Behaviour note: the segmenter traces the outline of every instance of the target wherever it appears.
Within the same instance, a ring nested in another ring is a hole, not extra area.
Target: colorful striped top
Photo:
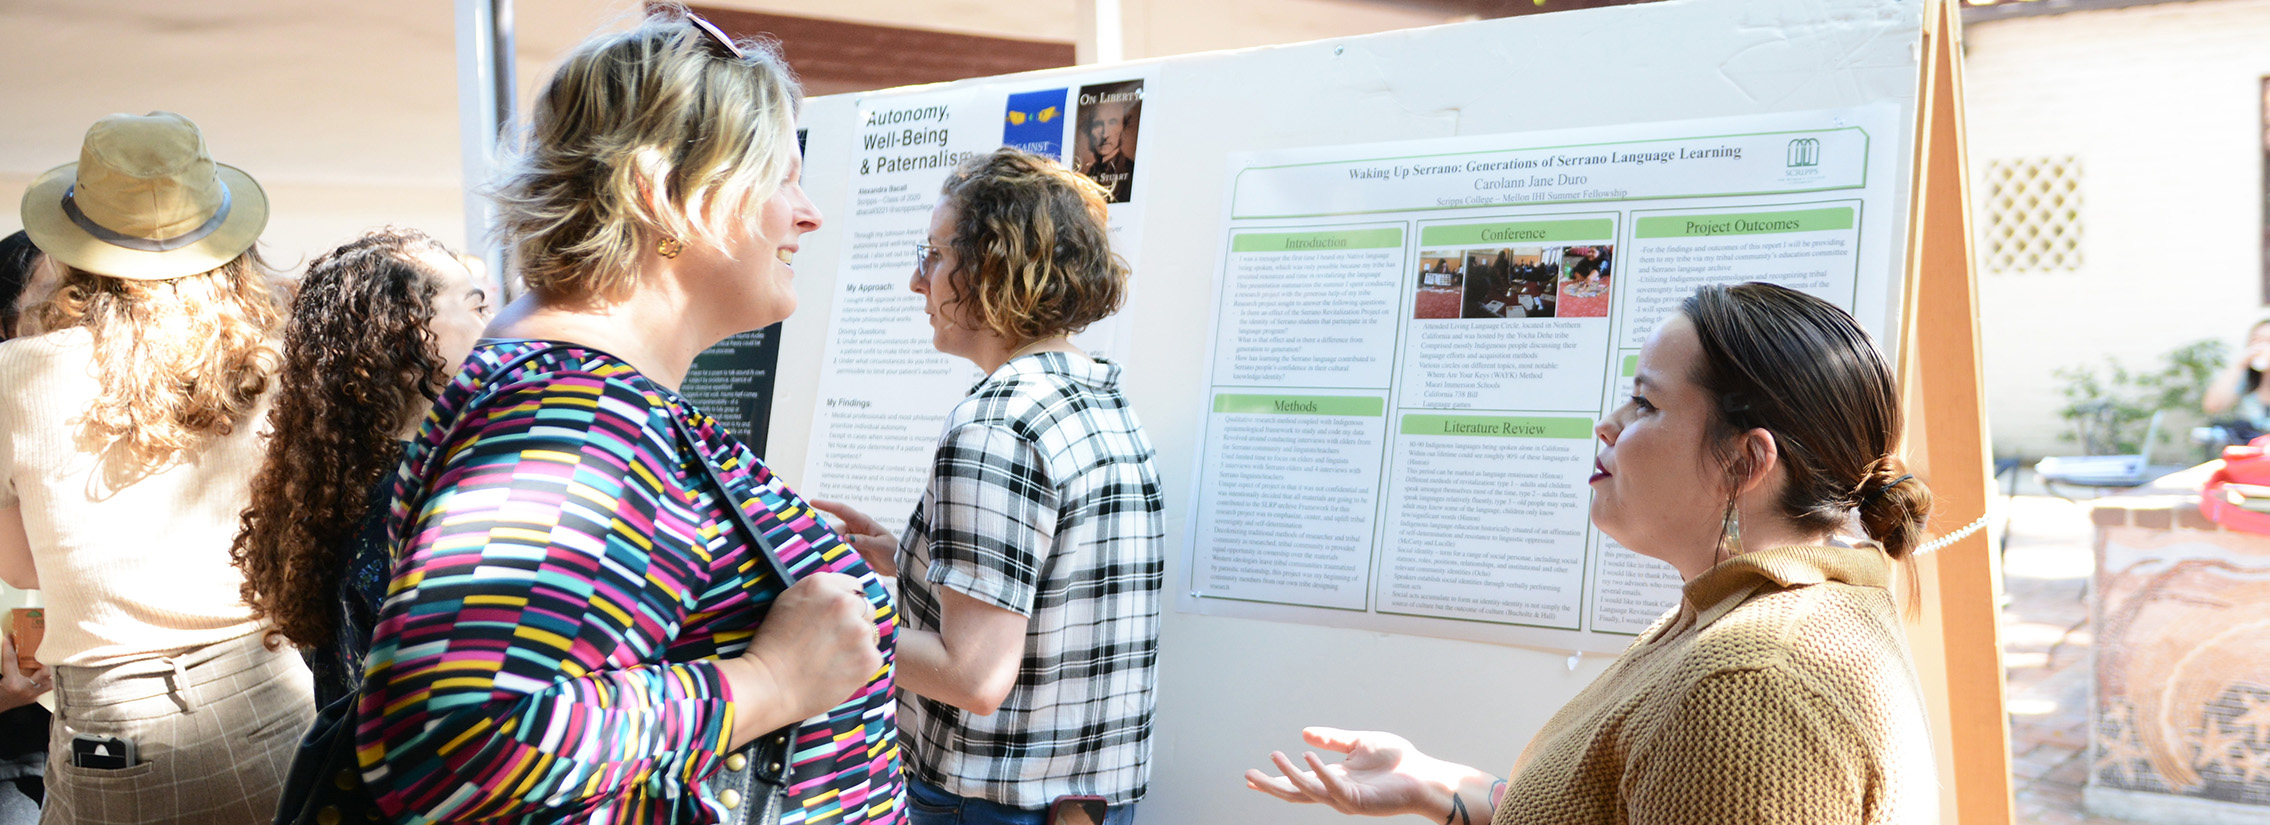
[[[388,523],[397,558],[367,660],[356,745],[366,781],[386,813],[400,822],[595,823],[715,822],[728,813],[699,783],[720,769],[734,724],[730,689],[711,659],[741,655],[781,586],[755,548],[745,547],[665,416],[681,415],[759,530],[770,536],[792,573],[834,571],[860,578],[873,605],[885,664],[858,694],[801,727],[783,824],[900,823],[903,809],[891,674],[897,615],[881,583],[853,550],[744,446],[691,404],[604,352],[549,341],[484,340],[437,402],[402,464]],[[518,355],[553,348],[514,367]]]

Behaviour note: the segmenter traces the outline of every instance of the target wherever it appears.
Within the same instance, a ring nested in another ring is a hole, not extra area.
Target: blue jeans
[[[955,796],[936,786],[908,777],[906,781],[909,825],[1045,825],[1048,812],[1004,806],[980,799]],[[1132,825],[1135,819],[1136,803],[1109,807],[1103,825]]]

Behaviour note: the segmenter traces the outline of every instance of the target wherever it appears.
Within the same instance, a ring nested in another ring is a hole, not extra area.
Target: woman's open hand
[[[1392,733],[1313,727],[1302,729],[1303,740],[1321,749],[1346,755],[1338,764],[1326,764],[1315,752],[1302,753],[1305,769],[1282,752],[1272,752],[1271,759],[1282,775],[1273,777],[1259,770],[1246,770],[1247,786],[1291,802],[1324,804],[1342,813],[1375,816],[1414,814],[1458,825],[1486,822],[1494,809],[1496,777],[1469,767],[1437,760],[1418,751],[1409,741]]]
[[[820,499],[808,499],[811,506],[842,519],[843,525],[839,531],[877,574],[886,577],[895,577],[898,572],[896,561],[898,537],[873,518],[846,503]]]
[[[1323,803],[1342,813],[1383,816],[1411,813],[1427,814],[1442,809],[1443,788],[1431,787],[1413,768],[1435,761],[1418,752],[1407,739],[1385,732],[1356,732],[1324,727],[1306,727],[1302,732],[1303,740],[1315,747],[1347,755],[1339,764],[1326,764],[1315,752],[1304,752],[1305,771],[1282,752],[1273,752],[1270,757],[1282,776],[1270,776],[1259,770],[1249,769],[1246,773],[1247,786],[1295,803]]]

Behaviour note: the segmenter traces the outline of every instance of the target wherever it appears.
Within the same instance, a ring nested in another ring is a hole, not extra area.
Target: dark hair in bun
[[[1686,300],[1680,309],[1697,331],[1704,356],[1694,380],[1717,400],[1713,442],[1730,445],[1738,433],[1761,427],[1773,434],[1788,481],[1778,506],[1800,527],[1823,532],[1837,530],[1857,511],[1862,529],[1895,559],[1906,559],[1920,545],[1932,504],[1931,493],[1892,452],[1900,445],[1903,422],[1899,391],[1891,369],[1868,334],[1844,310],[1810,295],[1763,282],[1705,287]]]

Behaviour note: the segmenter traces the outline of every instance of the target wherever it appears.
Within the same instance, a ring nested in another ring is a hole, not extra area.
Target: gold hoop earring
[[[672,237],[665,236],[657,243],[656,253],[665,258],[673,259],[679,256],[683,248],[680,241]]]

